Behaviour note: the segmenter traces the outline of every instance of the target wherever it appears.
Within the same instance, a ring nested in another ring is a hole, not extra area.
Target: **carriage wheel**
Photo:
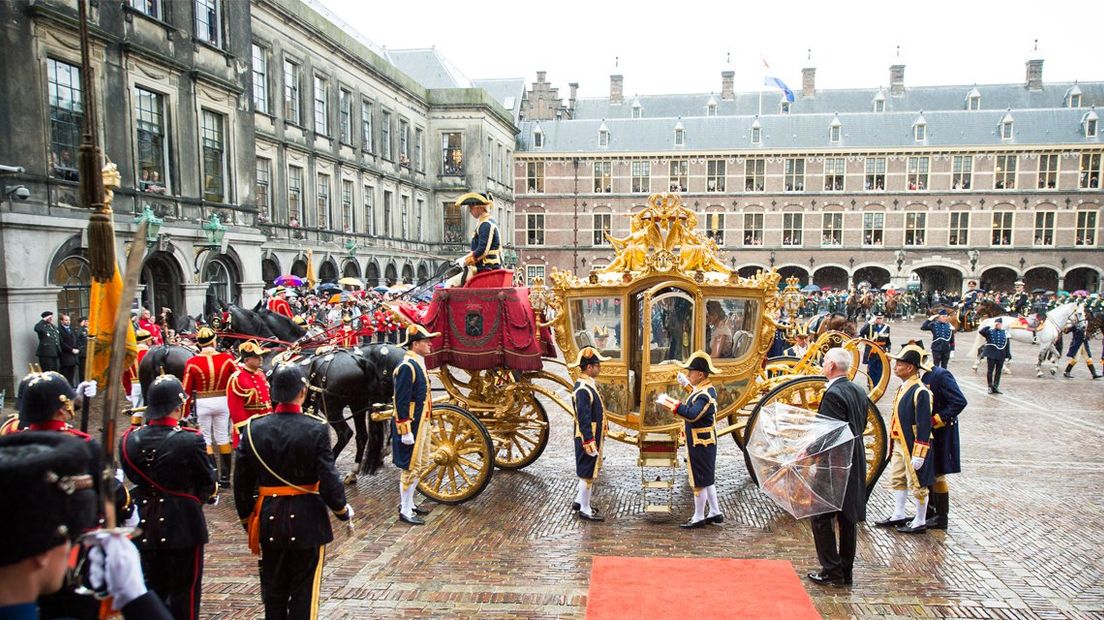
[[[821,376],[806,376],[796,378],[776,387],[763,397],[753,411],[745,431],[745,436],[749,437],[757,421],[760,412],[764,406],[773,402],[779,402],[814,411],[818,408],[828,380]],[[867,409],[867,422],[864,432],[863,439],[866,449],[866,485],[868,493],[872,489],[886,466],[888,453],[888,436],[885,423],[873,402],[868,398]],[[744,459],[751,479],[758,484],[750,459],[745,450]]]
[[[802,358],[791,356],[780,356],[778,357],[768,358],[763,370],[763,375],[768,379],[772,379],[780,376],[793,374],[793,370],[800,362]]]
[[[869,341],[862,339],[852,339],[843,344],[843,348],[852,353],[852,363],[848,375],[849,380],[857,380],[866,387],[869,399],[877,404],[887,390],[892,372],[889,358],[885,350]],[[879,359],[882,366],[882,374],[879,381],[876,385],[867,371],[861,370],[862,348],[863,344],[867,345],[870,357]]]
[[[546,410],[531,392],[520,397],[520,406],[501,417],[483,420],[494,440],[496,448],[494,463],[496,467],[506,470],[520,470],[535,462],[546,448],[549,436],[549,422]]]
[[[467,410],[454,405],[439,404],[434,405],[430,419],[431,454],[429,467],[419,480],[418,489],[426,497],[444,504],[459,504],[473,499],[485,489],[492,476],[494,447],[490,436],[477,418]]]

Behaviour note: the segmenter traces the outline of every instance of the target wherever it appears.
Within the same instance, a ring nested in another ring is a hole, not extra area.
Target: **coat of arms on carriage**
[[[484,332],[483,319],[482,313],[478,310],[469,310],[465,316],[465,334],[470,337],[475,337],[482,336]]]
[[[680,197],[674,194],[655,194],[650,197],[646,207],[631,217],[629,236],[618,238],[604,234],[616,251],[616,258],[599,273],[654,271],[662,273],[676,270],[686,273],[700,273],[713,272],[727,276],[730,272],[719,259],[717,243],[711,238],[703,238],[697,231],[697,217],[693,211],[683,206]]]

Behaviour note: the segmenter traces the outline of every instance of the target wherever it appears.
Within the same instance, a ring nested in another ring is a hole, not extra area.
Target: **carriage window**
[[[621,310],[621,301],[619,297],[603,297],[599,298],[577,299],[571,302],[572,331],[576,344],[580,349],[587,346],[593,346],[599,350],[601,354],[612,359],[621,359],[622,339]]]
[[[693,303],[691,298],[679,290],[678,292],[664,292],[653,298],[651,309],[651,341],[649,347],[649,356],[650,364],[655,365],[685,361],[693,351],[692,327],[693,319]]]
[[[749,352],[755,339],[755,329],[759,312],[757,300],[723,298],[706,300],[706,318],[704,328],[704,340],[706,351],[715,360],[729,360],[742,358]]]

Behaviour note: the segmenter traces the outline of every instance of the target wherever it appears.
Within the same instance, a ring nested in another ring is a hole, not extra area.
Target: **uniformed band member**
[[[572,506],[578,513],[579,518],[590,521],[602,521],[606,520],[591,505],[593,485],[601,466],[606,425],[603,402],[595,384],[595,378],[600,372],[601,362],[610,359],[603,356],[593,347],[584,347],[569,368],[578,369],[578,377],[574,385],[573,396],[575,419],[575,430],[574,443],[576,467],[576,474],[579,479],[576,498]]]
[[[494,200],[489,193],[482,194],[473,192],[462,195],[455,202],[456,207],[468,207],[472,217],[478,219],[470,244],[470,252],[456,260],[457,264],[464,269],[461,274],[450,279],[449,286],[461,285],[470,274],[502,268],[500,253],[501,239],[498,227],[490,212]]]
[[[431,396],[424,357],[432,352],[432,338],[438,337],[441,333],[428,333],[422,325],[413,324],[408,327],[404,345],[407,349],[406,356],[393,372],[394,398],[394,412],[391,422],[392,450],[393,463],[402,470],[400,477],[400,497],[399,520],[412,525],[424,525],[425,521],[418,516],[427,513],[414,504],[414,495],[420,477],[430,465],[431,443],[429,418],[431,411]]]
[[[955,347],[954,334],[954,326],[949,323],[949,317],[946,309],[941,309],[938,313],[924,321],[920,327],[921,331],[932,331],[932,338],[931,353],[933,365],[943,368],[947,368],[951,353]]]
[[[677,366],[689,370],[688,375],[679,373],[678,378],[680,384],[691,392],[682,404],[662,393],[657,399],[658,403],[684,419],[684,430],[689,458],[689,484],[693,488],[695,510],[690,520],[679,526],[685,528],[695,528],[710,523],[722,524],[724,517],[720,510],[715,488],[714,480],[717,449],[714,425],[717,403],[717,394],[709,379],[709,375],[717,372],[709,355],[699,350],[691,355],[685,364],[681,363]],[[708,516],[705,511],[708,502]]]
[[[922,368],[922,380],[932,394],[932,438],[930,446],[931,459],[934,464],[934,481],[930,488],[929,503],[935,512],[934,518],[928,520],[928,529],[947,529],[949,510],[949,486],[947,480],[947,474],[961,473],[958,417],[968,403],[952,373],[944,367],[935,366],[926,369]]]
[[[216,469],[198,430],[179,426],[187,398],[181,382],[174,375],[161,375],[155,379],[149,389],[145,414],[146,426],[127,429],[120,441],[120,459],[126,476],[134,485],[131,494],[138,505],[141,516],[137,535],[133,539],[141,554],[143,571],[148,585],[166,604],[175,618],[193,620],[199,617],[205,545],[208,541],[208,531],[202,505],[217,502]]]
[[[231,376],[237,368],[230,353],[218,351],[216,347],[217,333],[206,326],[196,332],[196,341],[202,350],[185,363],[183,386],[189,399],[195,399],[196,417],[208,450],[212,454],[218,454],[219,480],[224,487],[230,484],[232,446],[229,433],[230,422],[227,398],[227,388]]]
[[[231,376],[227,386],[227,401],[232,428],[232,442],[235,449],[239,443],[241,430],[251,417],[266,415],[271,412],[269,383],[262,368],[263,364],[263,355],[269,351],[263,348],[255,341],[247,341],[238,346],[238,352],[240,358],[236,370]]]
[[[234,495],[237,512],[248,533],[250,551],[259,555],[261,590],[267,620],[314,618],[317,614],[325,545],[334,539],[326,509],[343,521],[351,520],[354,511],[347,503],[343,485],[335,468],[328,425],[320,419],[303,413],[302,404],[307,394],[307,379],[298,364],[281,364],[271,372],[271,388],[275,409],[271,415],[251,418],[245,427],[236,454],[234,473]]]
[[[142,396],[139,369],[141,363],[148,351],[152,336],[149,331],[141,329],[135,330],[137,353],[134,363],[123,371],[122,380],[124,391],[133,408],[142,407]],[[142,424],[142,413],[138,412],[132,414],[131,424],[138,425]]]
[[[286,288],[282,286],[278,286],[275,290],[273,296],[268,300],[267,309],[275,313],[280,314],[289,318],[293,318],[293,313],[289,303],[286,299]]]
[[[784,355],[798,358],[802,358],[808,350],[808,335],[807,326],[802,322],[798,322],[794,336],[795,343],[784,351]]]
[[[1062,331],[1071,334],[1071,340],[1067,355],[1067,363],[1063,376],[1067,378],[1073,378],[1072,371],[1077,362],[1079,357],[1083,357],[1093,379],[1100,379],[1103,375],[1097,373],[1093,361],[1088,339],[1086,337],[1086,323],[1078,319],[1080,312],[1074,314],[1073,321]]]
[[[859,332],[859,336],[875,342],[887,353],[891,350],[890,326],[884,323],[884,315],[879,313],[874,316],[874,321],[863,326]],[[878,385],[884,372],[880,356],[872,355],[869,346],[864,354],[864,361],[867,365],[868,375],[874,385]]]
[[[0,437],[0,498],[22,498],[8,502],[0,512],[0,529],[5,535],[0,550],[0,618],[36,619],[53,617],[48,610],[40,609],[36,602],[65,586],[77,536],[97,526],[100,502],[96,493],[95,477],[101,473],[89,464],[99,459],[91,443],[65,433],[25,432]],[[113,606],[127,619],[164,620],[172,618],[156,595],[147,591],[134,545],[122,535],[104,535],[95,542],[90,557],[93,586],[104,590],[112,599]],[[83,597],[98,611],[100,602],[91,597]]]
[[[1001,394],[999,387],[1003,366],[1008,354],[1008,337],[1001,317],[995,317],[992,327],[984,326],[977,332],[986,340],[986,344],[982,345],[981,354],[987,359],[987,383],[990,394]]]
[[[934,482],[934,460],[929,458],[932,418],[931,393],[921,381],[919,374],[921,368],[926,369],[925,352],[916,345],[910,344],[903,347],[898,355],[889,355],[894,361],[894,374],[903,382],[895,394],[890,434],[892,453],[890,464],[890,485],[894,494],[895,508],[890,518],[874,523],[879,527],[896,527],[897,531],[905,533],[917,533],[926,530],[926,515],[928,500],[928,489]],[[907,515],[907,500],[911,492],[917,512],[911,521]]]

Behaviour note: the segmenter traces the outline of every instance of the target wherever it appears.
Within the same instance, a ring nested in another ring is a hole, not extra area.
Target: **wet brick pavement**
[[[631,447],[611,442],[594,501],[609,517],[599,525],[578,521],[570,509],[575,484],[568,417],[550,410],[554,429],[548,449],[534,465],[521,472],[496,472],[488,489],[474,501],[455,507],[433,505],[425,527],[413,528],[396,522],[398,473],[392,466],[348,489],[357,516],[354,536],[335,524],[336,540],[327,549],[321,618],[583,618],[591,560],[594,555],[685,556],[785,559],[801,574],[817,565],[809,528],[780,511],[750,483],[738,448],[724,437],[718,465],[718,491],[727,519],[723,525],[687,531],[676,527],[692,510],[691,494],[681,476],[673,517],[648,517],[641,512],[640,474]],[[1011,375],[1002,382],[1003,397],[985,394],[984,367],[975,375],[961,352],[950,364],[971,403],[961,419],[964,473],[951,478],[951,529],[911,537],[861,525],[854,587],[845,590],[806,586],[821,614],[833,618],[1104,618],[1104,450],[1104,381],[1091,382],[1083,365],[1072,380],[1033,377],[1028,346],[1016,345]],[[213,540],[207,548],[203,601],[206,618],[252,618],[262,616],[256,568],[227,494],[225,503],[206,509]],[[884,477],[869,501],[871,522],[890,513],[890,498]],[[894,325],[894,342],[918,332],[916,323]],[[350,468],[350,450],[339,458],[339,470]],[[887,416],[895,382],[880,406]],[[972,335],[959,340],[963,351]]]

